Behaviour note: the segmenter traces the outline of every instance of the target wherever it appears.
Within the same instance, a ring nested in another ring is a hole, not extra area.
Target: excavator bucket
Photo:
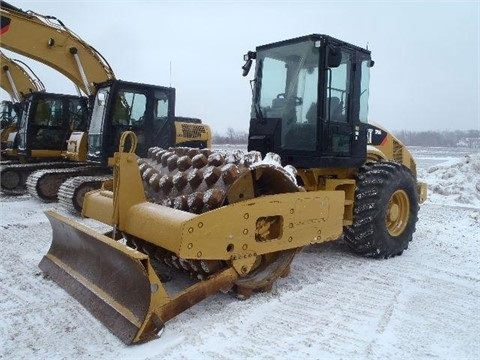
[[[139,332],[145,328],[151,314],[152,292],[153,283],[157,282],[157,287],[162,285],[150,267],[148,256],[117,243],[113,240],[82,225],[53,212],[46,212],[53,231],[51,247],[39,264],[40,269],[50,278],[56,282],[78,301],[125,343],[130,343],[140,340],[145,340],[154,336],[162,329],[163,325],[159,319],[154,319],[139,340]]]

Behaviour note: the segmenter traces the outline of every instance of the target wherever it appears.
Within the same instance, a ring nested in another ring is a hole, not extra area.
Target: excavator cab
[[[121,135],[123,131],[133,131],[138,137],[137,149],[137,155],[146,156],[148,148],[154,145],[167,148],[174,143],[175,133],[173,124],[174,118],[175,96],[175,89],[173,88],[115,80],[104,83],[98,86],[94,101],[88,138],[88,161],[105,164],[118,148]]]
[[[248,73],[252,60],[256,59],[255,77],[252,81],[253,99],[252,103],[248,150],[258,150],[264,155],[269,152],[274,152],[280,155],[283,162],[299,168],[320,168],[324,167],[351,168],[360,166],[366,159],[367,140],[366,136],[369,88],[369,70],[373,63],[369,51],[325,35],[315,34],[257,47],[255,52],[249,52],[245,57],[244,76]]]
[[[1,128],[3,129],[12,124],[12,123],[16,123],[18,118],[20,107],[15,103],[11,101],[7,101],[5,100],[0,103]]]
[[[28,95],[23,102],[24,110],[21,117],[19,125],[18,133],[11,137],[14,140],[9,144],[11,148],[16,149],[18,156],[29,158],[61,158],[61,151],[65,151],[67,144],[66,142],[73,130],[84,131],[88,128],[89,114],[87,98],[70,95],[34,92]]]
[[[209,126],[202,123],[200,119],[175,116],[175,88],[166,87],[118,80],[114,80],[99,84],[94,99],[88,138],[88,160],[100,164],[107,164],[109,159],[118,148],[121,134],[126,131],[131,131],[135,133],[138,140],[136,148],[136,154],[141,157],[145,157],[149,148],[155,146],[165,148],[176,146],[203,148],[210,146],[211,138]]]
[[[0,102],[0,126],[1,142],[2,156],[4,155],[3,150],[7,147],[7,143],[10,133],[16,130],[18,120],[21,116],[21,111],[22,107],[20,103],[15,103],[11,101],[5,101]]]

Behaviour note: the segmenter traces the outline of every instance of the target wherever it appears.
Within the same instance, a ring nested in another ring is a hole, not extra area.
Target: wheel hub
[[[407,225],[410,214],[410,202],[407,193],[403,190],[398,190],[393,193],[389,201],[386,217],[386,224],[388,231],[391,236],[398,236],[402,234],[405,229]]]
[[[389,217],[390,221],[395,221],[398,219],[400,212],[399,213],[399,208],[398,204],[392,204],[389,210]]]

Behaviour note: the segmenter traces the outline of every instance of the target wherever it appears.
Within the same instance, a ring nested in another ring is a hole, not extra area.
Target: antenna
[[[170,88],[172,85],[172,64],[170,60]]]
[[[367,42],[366,46],[366,50],[368,50],[369,44],[368,40]]]

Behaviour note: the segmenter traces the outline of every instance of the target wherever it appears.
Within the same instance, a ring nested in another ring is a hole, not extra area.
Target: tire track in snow
[[[479,302],[480,266],[478,256],[479,210],[451,208],[425,203],[420,211],[420,220],[412,243],[402,256],[387,260],[371,260],[353,255],[342,241],[308,247],[294,259],[291,275],[279,280],[271,293],[255,295],[245,301],[238,301],[225,294],[218,294],[193,307],[167,323],[165,332],[160,339],[138,346],[126,347],[74,300],[52,282],[36,276],[38,262],[50,245],[50,230],[47,220],[36,228],[9,227],[0,233],[3,251],[0,255],[0,301],[13,301],[0,311],[0,338],[8,340],[0,344],[0,357],[17,358],[145,358],[145,353],[152,358],[276,359],[281,358],[355,358],[374,359],[397,358],[478,358],[480,348],[476,334],[480,333]],[[16,251],[19,242],[26,248],[24,253]]]
[[[258,294],[239,305],[234,302],[229,304],[230,310],[207,320],[217,322],[219,328],[227,328],[226,338],[235,337],[248,339],[248,346],[218,345],[219,350],[213,355],[229,354],[230,358],[255,357],[255,354],[266,354],[266,358],[288,357],[292,352],[297,356],[312,356],[384,358],[393,354],[402,357],[409,353],[410,357],[435,355],[440,351],[432,346],[432,336],[442,344],[457,338],[460,344],[475,342],[468,328],[478,328],[479,320],[477,314],[466,320],[467,329],[457,320],[474,311],[476,303],[465,306],[461,298],[480,298],[472,277],[465,277],[454,268],[446,267],[451,259],[451,253],[438,251],[432,244],[436,238],[424,238],[424,230],[420,227],[409,249],[402,256],[386,260],[365,259],[351,254],[345,244],[338,242],[308,247],[295,258],[289,278],[279,280],[272,294]],[[442,351],[448,354],[470,354],[471,350],[465,349],[460,345],[455,345]],[[424,257],[436,256],[439,266],[433,266],[431,261],[423,262]],[[229,327],[225,317],[236,324]],[[437,309],[433,303],[443,304]],[[220,338],[213,332],[213,338]]]

